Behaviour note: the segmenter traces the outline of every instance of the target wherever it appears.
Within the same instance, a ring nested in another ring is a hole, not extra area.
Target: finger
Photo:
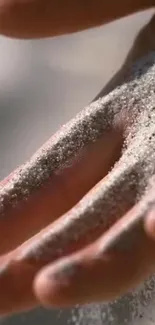
[[[68,210],[80,200],[83,195],[103,177],[104,177],[120,154],[122,142],[120,119],[113,111],[107,114],[107,102],[99,100],[87,108],[49,140],[47,144],[36,153],[29,162],[22,166],[6,185],[1,188],[0,193],[0,232],[1,238],[0,253],[4,253],[8,250],[12,249],[35,234]]]
[[[39,272],[36,277],[34,283],[34,290],[42,305],[49,307],[66,307],[78,304],[82,304],[103,301],[110,301],[122,295],[132,289],[149,275],[153,274],[155,267],[154,263],[155,253],[155,243],[149,238],[144,230],[144,222],[137,222],[137,220],[142,221],[142,213],[141,207],[137,206],[118,222],[94,244],[78,253],[66,257],[53,264],[46,267]]]
[[[15,265],[12,260],[14,255],[11,253],[9,255],[2,258],[0,258],[0,266],[1,264],[0,273],[0,277],[4,279],[0,283],[0,289],[3,296],[0,300],[0,315],[4,316],[10,314],[29,310],[29,309],[37,307],[40,303],[34,295],[31,287],[33,278],[32,277],[30,281],[30,276],[23,279],[23,267],[25,269],[25,265],[18,267],[17,262]],[[31,266],[26,266],[28,273],[32,273]],[[23,281],[25,287],[30,289],[23,292]],[[22,298],[21,293],[23,296]],[[33,270],[34,273],[34,267]],[[24,304],[23,302],[24,299]]]
[[[75,207],[44,229],[38,234],[26,242],[17,249],[17,260],[23,262],[27,262],[31,264],[40,263],[47,263],[50,261],[65,255],[79,249],[83,246],[87,245],[108,229],[132,207],[136,200],[136,195],[138,191],[139,181],[138,182],[139,173],[136,178],[136,174],[135,169],[138,170],[138,165],[136,169],[135,164],[127,164],[123,167],[119,162],[110,173],[83,197]],[[134,179],[133,183],[126,185],[130,179]]]
[[[99,0],[93,1],[88,0],[82,1],[76,1],[66,0],[65,2],[56,0],[23,0],[0,0],[0,32],[8,36],[22,38],[31,38],[53,36],[68,33],[76,32],[88,28],[93,27],[134,12],[135,11],[149,8],[152,4],[152,0],[146,1],[133,0],[128,3],[119,0],[117,3],[113,2],[107,2]]]
[[[127,165],[123,168],[118,164],[108,176],[103,180],[80,201],[75,208],[71,209],[70,212],[63,216],[54,223],[46,228],[33,238],[14,251],[9,261],[6,265],[2,265],[2,271],[0,274],[0,280],[1,296],[4,299],[0,299],[0,313],[4,312],[9,313],[10,309],[16,311],[27,306],[31,307],[35,299],[32,287],[33,280],[38,271],[44,266],[64,256],[67,256],[91,243],[105,231],[133,205],[136,197],[138,181],[135,177],[135,188],[132,183],[132,197],[131,194],[131,188],[125,185],[135,174],[135,166],[131,166]],[[20,271],[20,279],[27,279],[18,283],[18,274]],[[7,296],[6,300],[2,295],[4,289]]]

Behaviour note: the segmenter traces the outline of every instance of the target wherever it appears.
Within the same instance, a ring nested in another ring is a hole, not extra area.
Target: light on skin
[[[122,135],[126,122],[122,117],[120,125],[120,133],[113,132],[108,136],[87,151],[78,165],[68,173],[63,175],[63,179],[52,188],[41,189],[36,199],[29,198],[28,207],[22,206],[20,215],[12,215],[11,219],[7,218],[0,220],[1,243],[0,247],[1,257],[0,282],[1,293],[0,298],[0,314],[8,314],[32,308],[40,304],[49,307],[54,306],[58,307],[103,300],[110,300],[122,294],[142,280],[154,270],[155,250],[155,243],[151,238],[155,239],[154,210],[150,212],[144,226],[145,230],[145,235],[139,243],[136,249],[128,254],[106,254],[99,259],[100,248],[104,240],[104,236],[97,238],[87,246],[79,244],[78,251],[70,253],[56,262],[49,260],[47,264],[38,263],[34,266],[30,259],[19,257],[27,239],[31,245],[34,241],[31,235],[36,235],[37,240],[42,244],[42,234],[38,233],[40,229],[44,228],[43,235],[50,230],[64,213],[76,205],[80,198],[88,192],[91,198],[94,192],[90,190],[97,184],[97,188],[106,181],[106,174],[120,154],[120,148],[122,144]],[[0,33],[14,38],[37,38],[70,33],[101,25],[116,19],[141,10],[150,8],[155,5],[155,1],[133,0],[120,1],[86,0],[75,1],[69,0],[0,0]],[[124,222],[138,211],[137,205],[123,217]],[[110,149],[105,159],[100,149],[105,142]],[[111,236],[122,225],[118,223],[108,231]],[[53,216],[54,225],[48,224],[52,221],[44,216]],[[9,178],[1,184],[4,186]],[[63,201],[64,192],[67,198]],[[144,52],[142,47],[140,52]]]

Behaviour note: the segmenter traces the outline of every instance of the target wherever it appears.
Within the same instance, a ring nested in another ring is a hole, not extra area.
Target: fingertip
[[[66,276],[63,276],[61,272],[59,274],[59,262],[57,265],[57,263],[53,266],[48,266],[38,273],[34,280],[33,287],[34,293],[36,297],[41,304],[43,306],[47,308],[56,307],[54,308],[67,307],[74,304],[74,300],[72,295],[71,292],[72,291],[70,278]]]
[[[48,308],[54,307],[58,308],[71,307],[77,304],[84,304],[102,300],[103,301],[108,301],[116,297],[119,290],[119,284],[116,285],[116,275],[113,271],[113,266],[111,269],[111,262],[107,260],[102,259],[97,261],[95,258],[90,258],[89,256],[77,254],[68,258],[64,258],[50,266],[46,267],[40,272],[39,272],[35,278],[33,285],[35,295],[42,305]]]
[[[94,245],[89,248],[71,256],[63,258],[51,265],[46,267],[37,274],[33,283],[34,294],[40,303],[47,308],[55,307],[59,308],[63,307],[71,307],[77,304],[85,304],[103,301],[111,301],[115,299],[134,288],[142,281],[144,280],[150,271],[150,260],[153,257],[146,254],[146,252],[149,248],[149,246],[146,247],[146,243],[143,244],[139,252],[139,244],[135,249],[130,252],[111,253],[99,254],[98,246]]]

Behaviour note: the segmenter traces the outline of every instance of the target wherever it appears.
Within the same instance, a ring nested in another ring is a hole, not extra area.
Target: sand
[[[18,201],[27,199],[31,193],[44,184],[49,177],[54,173],[59,172],[65,166],[69,166],[83,147],[95,141],[110,129],[114,128],[116,118],[125,112],[124,144],[122,150],[122,154],[119,160],[109,173],[105,182],[101,182],[93,191],[88,193],[67,215],[61,217],[59,223],[53,229],[43,232],[41,242],[39,237],[24,246],[24,256],[28,255],[31,260],[50,260],[56,256],[60,256],[75,242],[87,237],[88,243],[91,239],[92,231],[96,230],[101,232],[108,228],[119,218],[133,206],[144,194],[155,172],[155,113],[154,106],[155,92],[154,94],[155,84],[154,78],[155,72],[155,52],[140,60],[132,69],[125,78],[127,81],[120,87],[105,97],[100,99],[89,106],[81,112],[78,116],[65,126],[38,152],[34,155],[30,161],[17,172],[10,182],[1,189],[0,196],[2,217],[6,208],[11,205],[14,207],[18,204]],[[147,202],[144,207],[147,209]]]
[[[140,59],[127,74],[124,78],[124,84],[105,97],[98,100],[86,108],[74,119],[65,126],[34,155],[29,162],[17,170],[10,182],[0,189],[0,209],[1,217],[5,218],[5,211],[10,207],[14,209],[21,200],[27,200],[32,193],[45,184],[48,179],[66,167],[71,166],[73,161],[83,148],[89,144],[94,142],[109,131],[116,127],[116,122],[120,116],[124,116],[126,124],[123,133],[124,142],[120,159],[109,173],[105,182],[101,182],[94,190],[86,195],[79,203],[77,207],[72,209],[69,213],[61,218],[59,223],[55,226],[54,230],[44,231],[42,235],[25,245],[22,252],[22,258],[35,264],[38,260],[45,262],[53,258],[62,256],[67,249],[75,242],[80,240],[85,237],[90,241],[91,237],[92,231],[99,229],[103,231],[111,226],[115,220],[119,218],[144,196],[143,203],[146,212],[148,207],[148,202],[145,198],[145,194],[149,187],[154,186],[155,160],[155,52],[151,52],[147,57]],[[143,296],[140,310],[137,317],[144,316],[145,304],[149,304],[152,298],[154,283],[150,286],[150,282],[147,283],[147,290],[143,290]],[[136,304],[142,292],[141,290],[137,298],[134,294],[132,310],[129,317],[132,317],[137,309]],[[108,317],[105,324],[115,324],[114,320]],[[155,195],[152,194],[150,202],[155,203]],[[76,319],[76,324],[84,324],[79,322]],[[98,321],[92,324],[100,324]]]

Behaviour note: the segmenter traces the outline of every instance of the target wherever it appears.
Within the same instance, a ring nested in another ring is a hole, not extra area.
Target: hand
[[[154,182],[150,183],[155,172],[155,145],[154,136],[155,132],[154,109],[154,54],[150,54],[146,59],[137,64],[133,80],[127,75],[128,82],[103,99],[93,103],[59,132],[25,165],[20,168],[2,183],[0,195],[1,209],[0,233],[1,237],[0,251],[1,255],[0,286],[1,290],[0,301],[0,313],[8,313],[31,308],[38,305],[63,307],[75,304],[103,300],[111,300],[129,290],[154,272],[155,244],[151,236],[155,237],[155,233],[150,226],[150,216],[154,208],[155,200]],[[135,228],[128,227],[129,233],[124,237],[124,227],[131,225],[133,220],[139,220]]]
[[[33,157],[30,162],[20,168],[1,184],[0,199],[0,211],[1,217],[0,226],[1,240],[0,251],[1,255],[0,286],[1,290],[0,303],[0,312],[4,314],[31,308],[40,304],[47,306],[67,306],[72,304],[111,299],[125,292],[154,271],[154,225],[154,194],[151,188],[151,202],[149,189],[145,194],[146,187],[154,174],[154,118],[153,109],[147,107],[149,96],[153,96],[154,78],[150,79],[149,73],[130,84],[131,87],[123,86],[112,94],[93,104],[48,142],[46,146]],[[96,10],[96,16],[88,21],[86,11],[83,17],[76,14],[77,21],[73,19],[72,24],[68,24],[69,1],[63,20],[57,20],[59,10],[53,11],[53,2],[50,9],[47,2],[37,1],[1,1],[0,18],[0,30],[3,34],[16,37],[39,37],[55,35],[66,32],[71,32],[93,26],[145,7],[146,6],[134,1],[129,11],[128,6],[121,3],[111,12],[111,5],[104,10],[97,6],[99,12],[104,15],[100,18]],[[133,230],[129,226],[129,235],[124,238],[124,227],[131,225],[133,220],[141,220]],[[148,66],[152,60],[151,56],[148,60]],[[45,3],[50,10],[45,10]],[[78,3],[81,14],[80,1]],[[56,26],[50,22],[57,22]],[[133,236],[135,230],[136,240]],[[145,66],[143,61],[140,66]]]

